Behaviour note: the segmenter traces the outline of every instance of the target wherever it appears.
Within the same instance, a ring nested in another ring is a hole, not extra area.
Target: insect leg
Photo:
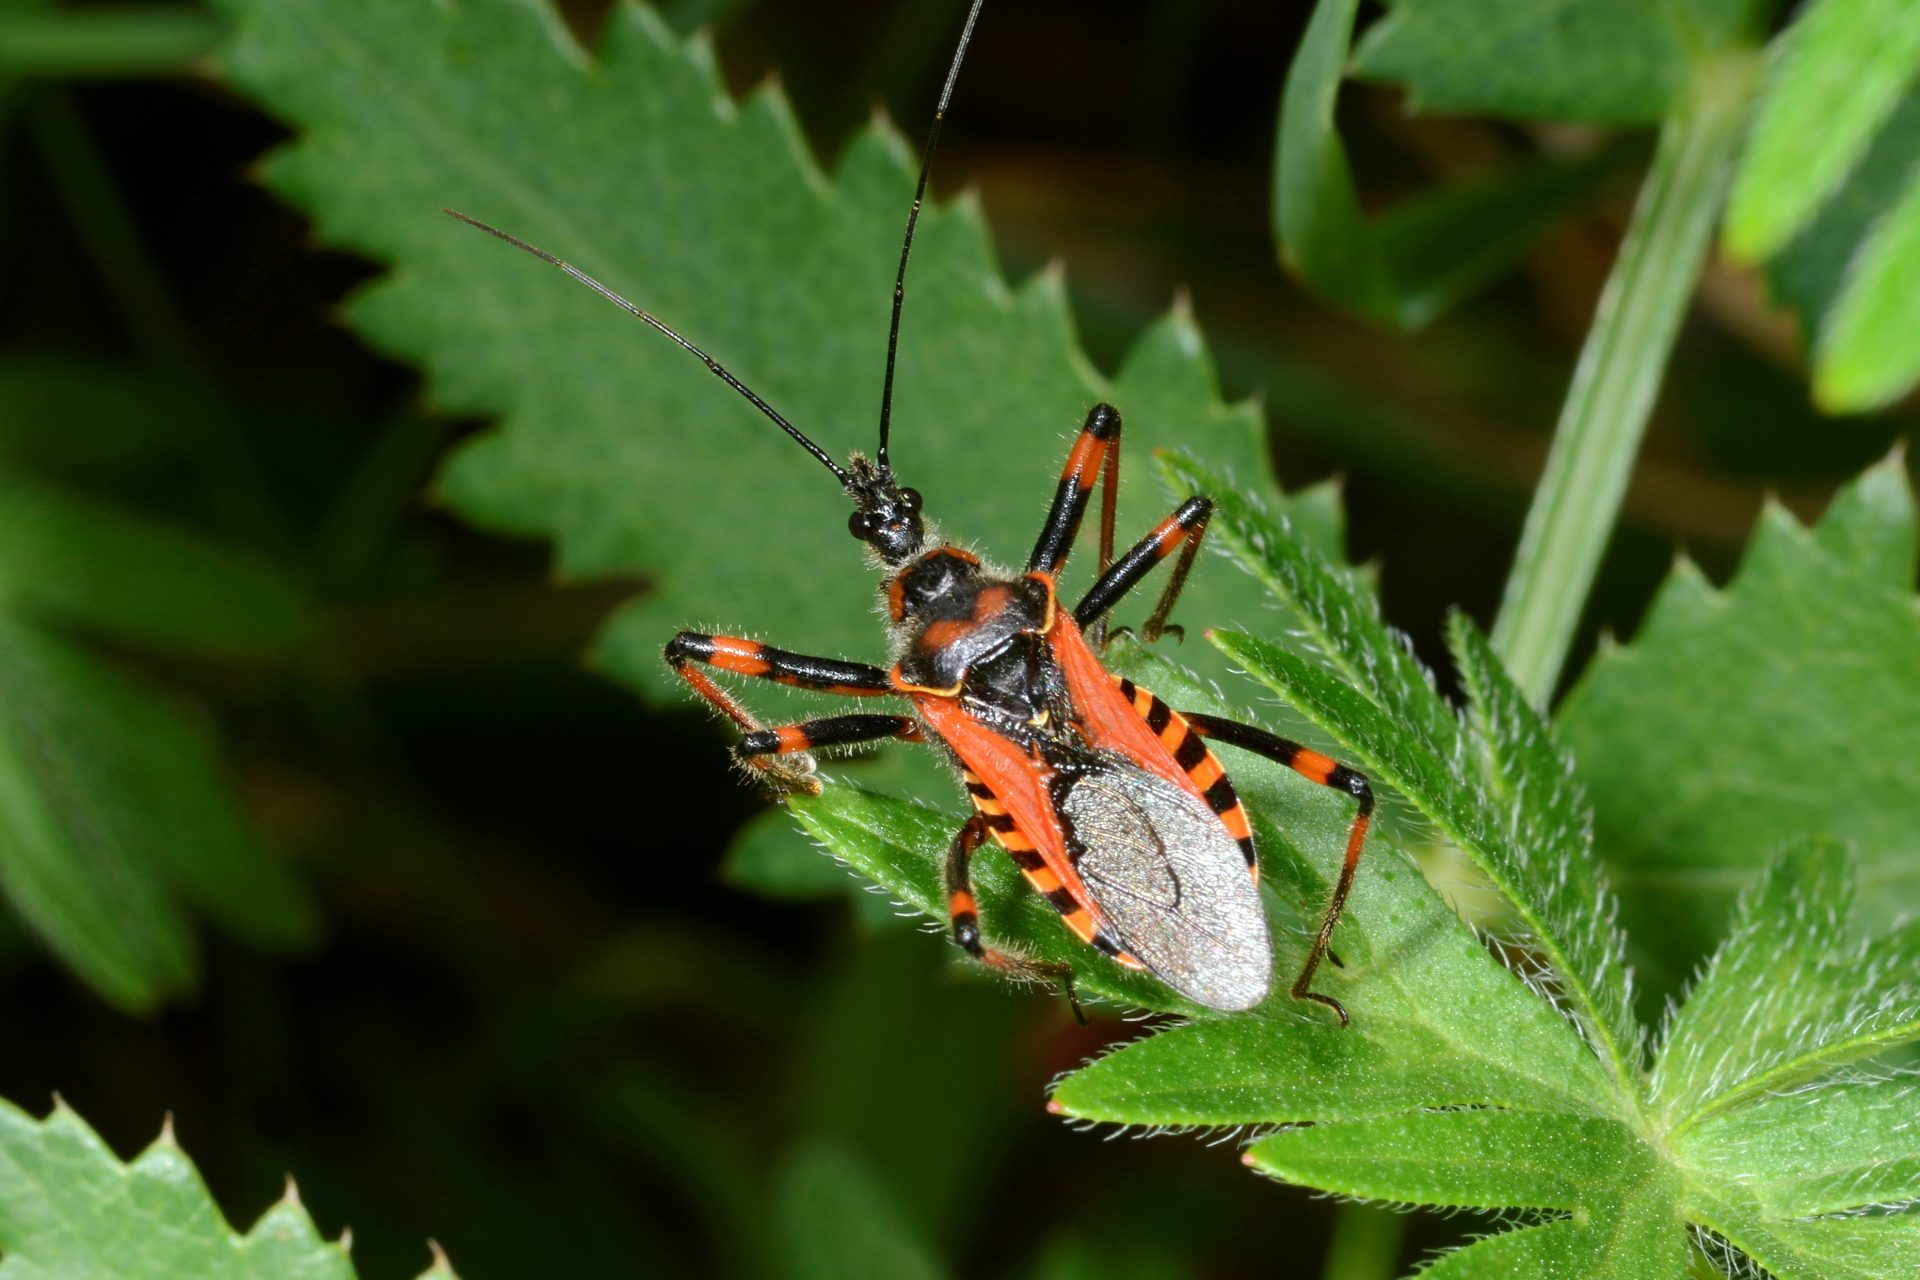
[[[1349,893],[1361,856],[1375,801],[1368,780],[1362,773],[1290,740],[1238,722],[1202,714],[1186,714],[1189,726],[1201,736],[1242,748],[1286,766],[1311,781],[1348,793],[1357,801],[1357,812],[1349,829],[1343,865],[1308,957],[1290,991],[1294,998],[1314,1001],[1335,1010],[1343,1027],[1349,1023],[1346,1011],[1335,999],[1309,990],[1313,975],[1326,952]]]
[[[1072,548],[1094,486],[1104,476],[1101,521],[1101,571],[1111,563],[1118,474],[1118,452],[1122,418],[1110,404],[1096,404],[1089,413],[1063,467],[1058,488],[1028,564],[1028,571],[1054,573],[1064,564]]]
[[[988,823],[982,815],[976,813],[963,824],[950,845],[945,867],[949,911],[955,943],[977,960],[1018,978],[1028,978],[1061,985],[1079,1021],[1084,1025],[1086,1020],[1074,993],[1071,965],[1033,961],[987,946],[982,939],[977,903],[971,888],[970,867],[972,856],[989,838]]]
[[[1180,552],[1171,577],[1141,632],[1147,640],[1154,640],[1170,629],[1165,622],[1194,562],[1214,507],[1210,499],[1200,495],[1188,499],[1102,574],[1075,609],[1075,620],[1084,630],[1101,621],[1112,608],[1158,564],[1176,551]]]
[[[746,707],[693,664],[701,664],[737,675],[770,680],[784,685],[850,696],[879,696],[894,693],[884,670],[868,664],[800,655],[741,638],[682,631],[667,644],[664,657],[672,668],[701,697],[751,736],[766,729]],[[814,765],[811,757],[800,751],[780,761],[758,754],[749,763],[764,774],[776,790],[818,792],[819,784],[811,777]]]
[[[760,729],[748,733],[736,747],[737,754],[745,760],[769,755],[805,753],[817,748],[853,744],[888,738],[919,741],[922,735],[918,721],[908,716],[855,714],[815,719],[783,726]]]

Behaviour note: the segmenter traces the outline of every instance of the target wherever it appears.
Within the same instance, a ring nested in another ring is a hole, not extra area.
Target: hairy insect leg
[[[1311,781],[1350,794],[1357,802],[1357,811],[1348,832],[1343,864],[1311,949],[1291,989],[1292,997],[1317,1002],[1334,1010],[1344,1028],[1349,1023],[1348,1014],[1336,999],[1310,990],[1311,981],[1320,962],[1327,953],[1335,927],[1344,908],[1362,853],[1374,805],[1370,784],[1364,774],[1293,741],[1235,721],[1205,714],[1185,714],[1190,727],[1203,737],[1247,750],[1283,765]]]
[[[1179,635],[1181,629],[1165,624],[1193,565],[1213,511],[1212,500],[1200,495],[1186,500],[1099,577],[1075,609],[1075,621],[1085,630],[1101,625],[1113,607],[1167,557],[1180,552],[1168,582],[1141,632],[1150,642],[1169,630]]]
[[[851,714],[818,718],[781,726],[758,729],[747,733],[736,746],[735,753],[743,764],[754,767],[757,760],[772,755],[800,755],[818,748],[856,744],[890,738],[911,741],[923,740],[919,721],[908,716],[869,714]]]
[[[884,670],[869,664],[806,656],[782,650],[747,639],[682,631],[664,649],[667,663],[694,691],[751,737],[770,731],[742,703],[694,665],[701,664],[728,673],[816,691],[859,697],[888,695],[894,692]],[[819,793],[814,760],[802,746],[790,752],[744,752],[743,758],[775,791]]]
[[[1015,977],[1059,986],[1068,1000],[1078,1021],[1085,1025],[1086,1019],[1074,991],[1072,966],[1062,963],[1033,961],[985,945],[981,934],[977,903],[971,888],[970,865],[974,853],[989,839],[989,829],[983,816],[976,814],[964,823],[951,842],[944,868],[953,941],[976,960]]]

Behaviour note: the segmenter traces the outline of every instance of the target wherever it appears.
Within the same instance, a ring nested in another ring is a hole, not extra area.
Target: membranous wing
[[[1209,807],[1187,790],[1111,756],[1085,768],[1061,772],[1055,779],[1055,805],[1065,831],[1068,858],[1073,862],[1109,937],[1170,987],[1198,1003],[1224,1010],[1245,1010],[1263,1001],[1270,987],[1271,945],[1258,889],[1241,848]]]

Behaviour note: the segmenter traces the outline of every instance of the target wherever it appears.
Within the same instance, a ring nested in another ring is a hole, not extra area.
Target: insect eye
[[[855,537],[864,540],[873,532],[873,523],[871,515],[864,511],[855,511],[849,518],[848,524],[849,532]]]
[[[903,488],[900,492],[899,497],[900,503],[907,513],[911,514],[918,513],[922,506],[922,498],[919,492],[912,488]]]

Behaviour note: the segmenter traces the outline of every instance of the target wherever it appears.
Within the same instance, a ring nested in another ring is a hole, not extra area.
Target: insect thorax
[[[986,567],[967,551],[942,546],[916,559],[885,584],[900,677],[909,685],[930,691],[1016,694],[1027,679],[1019,669],[1045,662],[1044,638],[1052,623],[1053,596],[1045,581],[1034,577],[1011,577]]]

